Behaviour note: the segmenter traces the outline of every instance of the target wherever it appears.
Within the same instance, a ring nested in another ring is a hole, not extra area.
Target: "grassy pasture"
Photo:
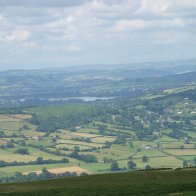
[[[155,168],[167,167],[172,168],[182,167],[182,161],[181,161],[177,159],[172,156],[167,156],[165,157],[160,157],[150,158],[148,162],[144,164],[141,160],[140,163],[143,164],[143,166],[148,164]],[[165,164],[166,163],[168,164]]]
[[[71,135],[73,137],[80,137],[89,138],[93,138],[100,137],[100,135],[91,133],[92,134],[80,132],[72,132]]]
[[[44,136],[45,133],[44,132],[40,132],[36,131],[33,129],[31,130],[25,130],[19,131],[24,135],[29,137],[36,136],[40,136],[38,137],[43,136]]]
[[[6,122],[14,122],[27,120],[31,118],[31,115],[25,114],[17,114],[15,115],[0,115],[0,122],[3,122],[1,121]]]
[[[11,117],[16,119],[27,120],[31,118],[32,117],[31,114],[17,114],[13,115],[8,115]]]
[[[26,172],[36,171],[40,170],[45,167],[48,169],[60,168],[63,167],[67,166],[67,167],[71,166],[69,164],[65,164],[61,163],[62,164],[50,164],[44,165],[46,164],[42,165],[27,165],[20,167],[22,166],[13,166],[2,168],[0,168],[0,172],[3,172],[7,174],[8,175],[12,175],[16,172],[23,172],[21,173]]]
[[[168,134],[172,132],[172,130],[170,129],[164,129],[166,130],[161,130],[161,133]]]
[[[185,144],[181,141],[180,142],[176,141],[173,141],[175,142],[161,142],[162,149],[163,148],[175,148],[173,149],[178,148],[179,148],[183,145]]]
[[[8,162],[13,162],[15,161],[20,162],[24,162],[35,161],[37,157],[32,155],[22,155],[13,153],[7,150],[4,150],[0,149],[0,160]]]
[[[144,169],[146,165],[149,165],[154,168],[163,168],[167,167],[172,168],[182,167],[182,161],[177,159],[172,156],[165,156],[163,157],[157,157],[151,158],[146,162],[142,162],[142,160],[141,158],[137,159],[139,158],[133,158],[133,160],[136,164],[137,165],[137,169]],[[119,160],[118,163],[121,168],[126,167],[127,167],[127,162],[130,160],[126,159],[124,160]],[[167,165],[165,164],[167,161]]]
[[[141,157],[145,155],[149,157],[157,157],[157,159],[158,159],[163,156],[165,156],[163,153],[156,149],[151,149],[147,150],[142,150],[138,152],[137,153],[134,157],[135,158]]]
[[[1,121],[0,124],[0,128],[4,130],[10,130],[14,131],[18,130],[24,125],[23,121],[10,121],[12,122],[6,121]]]
[[[194,148],[194,144],[184,144],[184,142],[180,141],[182,142],[176,142],[168,143],[170,142],[165,143],[161,143],[161,146],[165,149],[181,149],[182,144],[183,145],[185,149],[193,149]]]
[[[78,174],[82,174],[80,173],[85,172],[89,174],[91,173],[87,170],[77,166],[78,167],[74,166],[76,167],[62,167],[49,169],[48,171],[52,173],[58,174],[66,172],[76,172]],[[40,170],[35,170],[37,171],[24,172],[22,173],[26,175],[31,172],[34,172],[38,174],[42,173],[42,171]]]
[[[10,116],[4,115],[0,115],[0,122],[15,122],[22,121],[22,119],[16,118],[14,118]]]
[[[31,139],[32,140],[27,140],[26,142],[27,144],[31,144],[37,146],[51,146],[55,145],[52,141],[52,139],[48,137],[46,138],[47,137],[43,138],[43,139],[39,141]]]
[[[78,137],[79,138],[91,138],[100,137],[101,135],[91,133],[77,132],[65,131],[60,132],[62,133],[56,133],[58,134],[54,133],[50,135],[57,135],[61,137],[63,139],[70,139]]]
[[[97,143],[104,143],[108,141],[108,142],[112,142],[117,138],[113,137],[105,136],[106,137],[100,136],[98,137],[92,138],[91,141]]]
[[[192,155],[196,156],[196,150],[194,149],[178,149],[180,150],[176,149],[175,150],[173,149],[168,149],[164,150],[168,153],[169,153],[173,155],[182,155],[180,156],[185,155]]]
[[[58,144],[71,144],[76,146],[80,146],[81,144],[81,146],[94,147],[102,147],[103,145],[104,144],[95,143],[91,143],[79,141],[69,140],[58,140]]]
[[[65,147],[73,150],[76,145],[73,144],[59,144],[54,147],[56,148],[61,148]],[[93,148],[89,146],[77,145],[78,146],[80,147],[80,150],[89,149]]]
[[[163,135],[160,139],[161,142],[173,142],[178,141],[178,140],[170,137],[166,135]]]
[[[196,132],[189,132],[191,131],[187,132],[189,136],[190,136],[195,139],[196,139]]]
[[[81,164],[81,168],[82,167],[88,170],[89,170],[94,173],[100,173],[111,172],[110,169],[110,165],[112,164],[108,163],[92,163],[90,164]]]
[[[153,142],[143,141],[133,141],[134,148],[135,147],[144,147],[149,145],[153,147],[157,147],[157,144]]]
[[[72,137],[70,133],[71,132],[66,131],[68,132],[58,133],[60,132],[56,133],[51,133],[50,136],[56,136],[61,137],[59,138],[65,140],[68,139],[68,140],[72,139]]]
[[[7,137],[8,135],[8,137],[14,135],[12,134],[16,134],[18,136],[22,135],[21,134],[21,132],[17,130],[16,131],[12,130],[3,130],[1,129],[4,133]]]
[[[58,156],[44,152],[39,150],[39,149],[31,147],[28,147],[29,152],[31,156],[40,157],[44,157],[42,158],[46,159],[61,160],[63,158],[60,156]]]
[[[79,130],[80,133],[84,133],[95,134],[99,134],[99,130],[94,128],[83,128]]]
[[[128,157],[135,153],[136,150],[132,148],[124,149],[120,149],[120,145],[119,147],[116,145],[112,145],[112,148],[108,149],[104,149],[100,151],[103,152],[107,157],[114,156],[118,157],[118,159],[123,158],[123,159]]]
[[[132,148],[128,146],[120,145],[116,144],[112,144],[112,149],[115,150],[126,151],[130,152],[134,152],[138,149],[136,148]]]
[[[27,111],[35,113],[40,117],[43,118],[47,118],[47,117],[52,115],[53,116],[57,116],[68,115],[75,112],[86,112],[89,108],[90,107],[86,104],[66,104],[68,105],[58,106],[42,106],[34,108],[31,108],[27,109]]]

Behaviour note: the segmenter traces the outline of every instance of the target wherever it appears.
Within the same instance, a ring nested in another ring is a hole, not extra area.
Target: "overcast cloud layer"
[[[195,58],[196,50],[196,0],[0,0],[0,69],[33,68],[66,66],[75,65],[110,63],[121,63],[177,59],[182,59]]]

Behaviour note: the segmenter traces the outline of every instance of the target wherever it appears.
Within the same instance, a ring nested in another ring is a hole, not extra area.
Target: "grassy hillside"
[[[34,195],[32,196],[39,195],[80,195],[102,195],[100,196],[107,195],[152,195],[196,195],[196,169],[183,169],[184,170],[150,171],[142,171],[123,173],[117,173],[100,175],[96,175],[81,177],[75,177],[71,178],[28,183],[6,184],[0,185],[0,195]]]
[[[66,116],[67,116],[75,112],[80,113],[87,112],[90,107],[90,105],[84,104],[66,104],[68,105],[58,106],[43,106],[31,108],[28,108],[27,111],[35,113],[41,118],[46,118],[51,115],[58,117],[63,115]]]

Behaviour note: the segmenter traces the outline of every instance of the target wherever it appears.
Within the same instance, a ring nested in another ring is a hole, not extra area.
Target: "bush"
[[[145,170],[149,170],[152,169],[150,165],[146,165],[145,168]]]
[[[21,148],[17,150],[13,153],[16,153],[24,155],[29,155],[30,154],[27,148]]]
[[[127,164],[129,169],[135,169],[136,167],[136,163],[130,160]]]

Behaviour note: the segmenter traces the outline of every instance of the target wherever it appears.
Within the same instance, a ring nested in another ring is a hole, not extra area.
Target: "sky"
[[[191,59],[196,57],[196,0],[0,0],[0,70],[11,69],[29,69],[51,67],[71,66],[78,65],[84,66],[88,64],[114,64],[155,61],[170,60]]]

